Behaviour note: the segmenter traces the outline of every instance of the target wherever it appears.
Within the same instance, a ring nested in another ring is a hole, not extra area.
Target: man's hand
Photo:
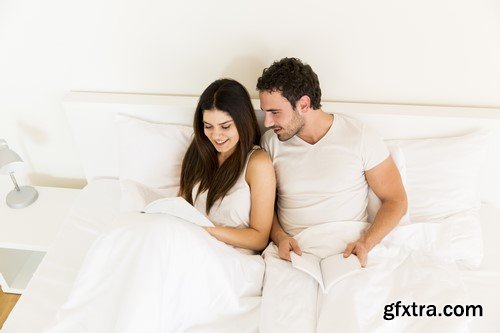
[[[367,263],[368,256],[368,252],[372,249],[371,248],[367,243],[366,241],[362,239],[358,239],[357,241],[349,243],[346,247],[343,256],[345,258],[349,257],[352,254],[356,255],[361,265],[361,267],[366,267]]]
[[[286,236],[286,237],[281,238],[278,244],[278,253],[280,258],[291,262],[290,251],[294,251],[298,256],[302,255],[302,252],[297,242],[294,238],[290,236]]]

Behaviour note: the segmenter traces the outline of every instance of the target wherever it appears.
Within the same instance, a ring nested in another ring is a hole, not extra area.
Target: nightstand
[[[38,199],[28,207],[20,209],[13,209],[7,206],[5,200],[6,196],[14,187],[9,177],[1,175],[0,180],[0,284],[4,292],[22,294],[32,276],[55,238],[71,207],[80,190],[74,189],[34,186],[39,194]]]

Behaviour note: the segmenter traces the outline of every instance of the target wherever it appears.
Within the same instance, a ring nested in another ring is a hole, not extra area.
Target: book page
[[[348,258],[344,258],[342,253],[330,256],[323,259],[320,264],[324,282],[325,287],[324,292],[327,293],[332,286],[344,278],[352,274],[361,270],[361,266],[357,257],[357,256],[351,254]]]
[[[320,266],[320,259],[316,256],[312,254],[303,252],[301,256],[298,255],[292,251],[290,254],[291,258],[292,266],[297,269],[298,269],[310,275],[319,283],[320,287],[324,290],[324,286],[323,279]]]
[[[214,224],[210,221],[201,213],[195,208],[187,202],[184,198],[180,197],[171,197],[167,198],[163,198],[155,201],[147,205],[144,209],[144,213],[152,214],[157,213],[169,214],[178,217],[187,221],[203,227],[214,227]]]

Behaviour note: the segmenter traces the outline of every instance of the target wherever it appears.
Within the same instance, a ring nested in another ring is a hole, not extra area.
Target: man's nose
[[[272,115],[270,112],[265,112],[264,119],[264,126],[267,128],[269,128],[274,126],[274,123]]]

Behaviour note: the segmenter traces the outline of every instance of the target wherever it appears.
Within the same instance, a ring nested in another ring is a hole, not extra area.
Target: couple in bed
[[[358,238],[352,239],[345,245],[344,256],[356,255],[362,266],[366,266],[370,250],[395,227],[406,211],[406,196],[399,173],[384,144],[369,128],[354,120],[338,114],[325,113],[321,108],[321,92],[317,76],[309,66],[294,58],[284,58],[265,69],[257,84],[262,110],[265,114],[264,126],[271,129],[262,138],[248,92],[235,80],[223,79],[213,82],[202,94],[195,112],[193,140],[183,160],[179,194],[212,221],[215,226],[202,228],[181,222],[161,223],[158,217],[120,228],[100,237],[90,250],[70,297],[59,313],[58,323],[49,332],[255,332],[314,332],[317,283],[312,277],[290,266],[290,252],[302,253],[295,236],[312,226],[343,221],[366,221],[367,194],[369,185],[383,202],[373,224]],[[299,326],[287,327],[292,321],[281,313],[277,304],[292,301],[303,302],[299,312],[288,315],[305,317]],[[263,258],[255,253],[264,250]]]

